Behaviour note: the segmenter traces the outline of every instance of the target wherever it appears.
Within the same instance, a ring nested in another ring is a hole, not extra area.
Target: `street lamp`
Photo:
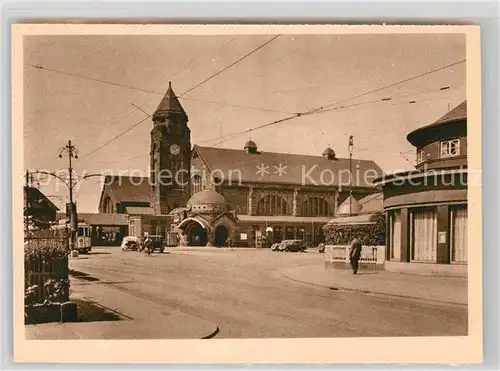
[[[349,156],[349,164],[350,172],[349,187],[350,185],[349,194],[350,204],[349,215],[352,215],[352,155],[354,146],[353,141],[353,135],[350,135],[349,138],[348,146]]]
[[[77,230],[78,224],[78,218],[75,204],[73,201],[73,188],[72,159],[78,159],[78,153],[75,147],[69,139],[68,144],[63,147],[59,150],[59,158],[63,158],[63,154],[67,152],[69,163],[68,171],[69,175],[69,182],[68,186],[69,190],[70,208],[70,236],[71,246],[73,249],[75,236]]]

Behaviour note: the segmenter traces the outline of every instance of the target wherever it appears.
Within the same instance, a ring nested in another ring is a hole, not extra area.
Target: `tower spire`
[[[171,80],[169,81],[169,85],[167,90],[163,98],[160,102],[157,108],[154,113],[153,118],[161,116],[167,116],[171,114],[175,114],[180,115],[187,116],[184,110],[172,88]]]

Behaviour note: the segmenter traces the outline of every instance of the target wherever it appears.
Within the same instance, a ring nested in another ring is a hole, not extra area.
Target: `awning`
[[[154,208],[150,207],[141,207],[131,206],[127,206],[125,212],[126,210],[126,214],[133,215],[155,215],[155,211]]]
[[[343,225],[364,224],[375,224],[375,223],[371,221],[371,217],[375,214],[369,213],[371,214],[365,214],[349,216],[341,217],[334,218],[329,220],[327,224],[330,225]]]
[[[271,223],[290,223],[313,224],[311,223],[320,224],[326,224],[332,217],[312,217],[290,216],[260,216],[252,215],[238,214],[237,216],[240,222]]]

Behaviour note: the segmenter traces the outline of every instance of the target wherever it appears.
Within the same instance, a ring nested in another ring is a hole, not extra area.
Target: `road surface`
[[[187,313],[216,323],[220,331],[216,338],[308,337],[354,337],[467,335],[467,308],[395,297],[368,295],[363,293],[335,291],[291,281],[282,275],[280,271],[294,266],[316,265],[322,261],[323,255],[314,250],[306,253],[280,253],[267,250],[209,249],[184,250],[176,249],[168,253],[148,256],[138,252],[123,252],[117,247],[95,248],[87,259],[73,259],[70,264],[71,269],[86,273],[100,280],[88,284],[99,285],[106,281],[106,287],[126,292],[136,298],[130,305],[143,305],[150,302]]]

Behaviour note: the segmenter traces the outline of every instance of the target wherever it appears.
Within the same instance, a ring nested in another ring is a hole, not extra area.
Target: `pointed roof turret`
[[[357,200],[353,197],[352,196],[348,196],[348,198],[337,208],[336,213],[337,215],[341,215],[358,214],[361,212],[361,206]],[[351,209],[352,206],[352,211]]]
[[[163,115],[174,114],[180,114],[186,116],[186,113],[180,103],[172,88],[171,82],[169,80],[169,86],[163,98],[159,104],[153,116],[154,117]]]

